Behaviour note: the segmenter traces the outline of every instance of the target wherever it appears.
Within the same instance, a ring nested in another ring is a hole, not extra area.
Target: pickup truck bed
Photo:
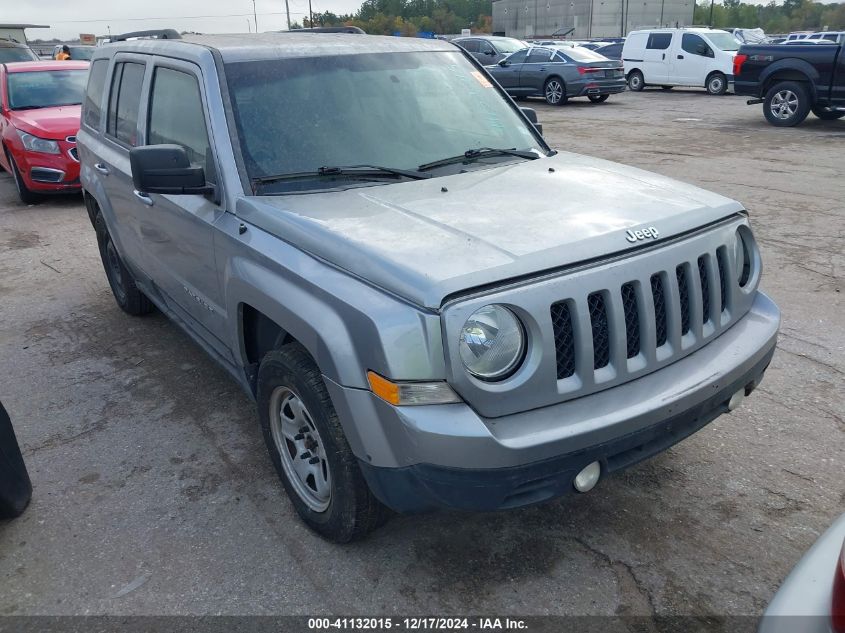
[[[810,111],[824,119],[835,119],[845,115],[845,58],[842,54],[842,47],[835,44],[785,45],[745,45],[740,48],[735,59],[734,85],[736,94],[754,97],[749,103],[764,103],[764,115],[772,124],[780,126],[794,126],[804,120]]]

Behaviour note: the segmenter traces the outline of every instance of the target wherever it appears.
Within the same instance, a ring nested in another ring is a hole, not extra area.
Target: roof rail
[[[175,29],[157,29],[153,30],[149,30],[130,32],[110,37],[111,42],[125,41],[134,38],[176,39],[182,39],[180,34]]]
[[[288,31],[278,31],[281,33],[329,33],[342,33],[365,34],[365,31],[358,27],[354,26],[331,26],[327,27],[319,27],[295,29]]]

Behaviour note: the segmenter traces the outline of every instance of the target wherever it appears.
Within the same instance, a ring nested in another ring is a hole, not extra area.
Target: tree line
[[[765,5],[754,5],[735,0],[723,0],[713,6],[713,27],[718,28],[734,27],[739,28],[761,28],[768,34],[785,34],[793,31],[810,30],[845,30],[845,3],[824,4],[810,0],[784,0],[782,4],[776,4],[773,0]],[[711,4],[705,0],[696,3],[694,20],[696,24],[710,24]]]

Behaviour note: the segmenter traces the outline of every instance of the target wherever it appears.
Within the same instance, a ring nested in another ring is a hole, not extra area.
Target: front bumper
[[[750,311],[725,332],[699,350],[665,368],[613,388],[551,406],[497,418],[483,418],[466,404],[407,407],[393,407],[364,390],[344,388],[327,379],[326,383],[351,446],[374,493],[389,506],[402,512],[441,507],[489,510],[539,502],[567,492],[577,471],[594,460],[602,462],[604,474],[622,469],[663,450],[690,435],[727,410],[727,401],[739,388],[750,392],[759,382],[774,352],[780,316],[776,305],[763,294],[758,292]]]
[[[81,191],[80,176],[80,164],[75,157],[75,144],[71,144],[65,141],[59,141],[60,154],[50,154],[20,150],[14,154],[15,159],[27,188],[40,193],[52,193],[75,192]]]

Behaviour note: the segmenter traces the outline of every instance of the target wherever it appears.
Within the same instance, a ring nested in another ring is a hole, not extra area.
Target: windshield
[[[420,165],[485,147],[544,151],[527,124],[490,83],[460,52],[412,52],[353,55],[226,63],[226,71],[236,127],[250,180],[314,172],[323,167],[370,165],[415,171]],[[284,180],[262,190],[275,193],[303,188],[302,184]],[[322,180],[307,184],[312,190],[332,185]],[[465,166],[470,169],[485,165],[483,161]],[[514,160],[500,155],[496,160]]]
[[[91,59],[95,51],[95,47],[70,47],[70,54],[72,60],[80,60],[87,61]]]
[[[525,48],[527,44],[520,40],[510,38],[504,39],[491,40],[490,42],[499,53],[504,54],[509,54]]]
[[[64,105],[73,105],[81,103],[87,80],[88,71],[84,69],[74,70],[39,71],[8,73],[9,105],[11,109],[43,108]]]
[[[729,33],[725,32],[726,33],[707,33],[706,36],[714,46],[724,51],[738,51],[740,44],[736,38]]]
[[[24,47],[0,47],[0,63],[5,63],[25,61],[38,61],[38,57],[28,48]]]
[[[607,61],[607,58],[599,53],[593,51],[579,46],[577,47],[567,48],[559,51],[559,54],[569,58],[573,61],[580,62],[584,62]]]

